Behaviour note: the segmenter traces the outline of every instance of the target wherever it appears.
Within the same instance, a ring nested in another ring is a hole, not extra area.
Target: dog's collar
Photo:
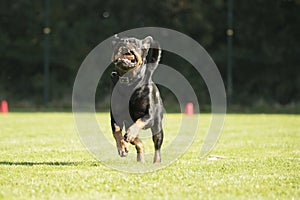
[[[141,78],[141,75],[138,75],[134,77],[120,76],[118,72],[114,70],[111,74],[112,79],[114,83],[118,83],[116,82],[119,81],[119,83],[127,85],[126,84],[128,85],[132,83],[137,82],[135,81]]]

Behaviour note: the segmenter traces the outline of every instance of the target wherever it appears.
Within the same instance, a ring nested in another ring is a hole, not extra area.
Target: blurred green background
[[[209,53],[217,65],[222,75],[225,85],[227,85],[227,17],[228,13],[227,0],[171,0],[165,1],[159,0],[143,1],[91,0],[87,1],[77,0],[48,1],[49,5],[49,26],[51,31],[45,30],[46,7],[47,1],[36,1],[20,0],[16,1],[2,0],[0,4],[0,70],[0,100],[6,99],[9,103],[11,110],[26,109],[49,109],[58,110],[71,108],[72,89],[77,71],[85,57],[95,46],[114,34],[133,28],[151,26],[170,28],[188,35],[200,43]],[[267,0],[239,1],[235,0],[233,4],[233,36],[232,97],[230,102],[229,111],[236,112],[285,112],[300,113],[300,21],[300,0]],[[197,93],[202,110],[209,111],[210,101],[206,86],[202,79],[189,64],[178,56],[164,51],[162,62],[180,71],[190,82]],[[108,69],[105,76],[100,81],[96,99],[96,106],[99,111],[108,111],[111,83]],[[46,37],[48,37],[49,45],[49,95],[45,98],[44,50]],[[168,89],[161,87],[165,104],[170,111],[178,111],[177,100]]]

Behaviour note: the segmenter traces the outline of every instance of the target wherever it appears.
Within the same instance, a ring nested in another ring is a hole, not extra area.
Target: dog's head
[[[141,66],[145,61],[152,42],[153,40],[151,36],[146,37],[146,38],[141,40],[134,38],[120,38],[116,36],[114,36],[113,43],[113,47],[114,49],[112,57],[112,60],[115,65],[116,69],[120,75],[122,75],[128,72]]]

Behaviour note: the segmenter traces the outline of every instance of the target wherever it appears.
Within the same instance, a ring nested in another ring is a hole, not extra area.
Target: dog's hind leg
[[[161,163],[161,153],[160,151],[163,140],[163,130],[162,128],[158,129],[154,128],[151,128],[152,133],[152,137],[154,144],[155,149],[153,163]]]

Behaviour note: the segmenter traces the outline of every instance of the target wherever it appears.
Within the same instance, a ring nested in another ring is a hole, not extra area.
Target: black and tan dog
[[[156,42],[149,36],[142,40],[134,38],[118,38],[116,35],[113,40],[113,44],[114,50],[112,58],[115,68],[111,75],[114,85],[111,102],[111,126],[116,143],[119,155],[124,158],[128,153],[127,144],[130,143],[135,145],[137,152],[137,161],[144,162],[144,147],[141,140],[139,138],[139,133],[141,129],[151,128],[155,150],[153,163],[161,163],[161,156],[160,151],[163,140],[162,118],[163,116],[163,106],[159,91],[158,89],[152,80],[152,74],[157,67],[161,56],[161,50],[158,43]],[[122,129],[125,125],[125,134],[123,137]]]

